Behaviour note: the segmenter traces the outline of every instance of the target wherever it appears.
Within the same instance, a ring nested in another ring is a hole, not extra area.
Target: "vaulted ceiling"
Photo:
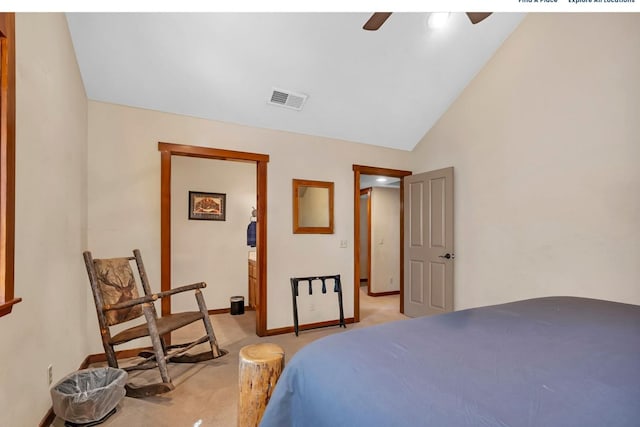
[[[366,31],[361,28],[371,14],[359,13],[68,13],[67,18],[88,98],[95,100],[251,126],[333,138],[406,150],[412,150],[521,21],[524,14],[495,13],[479,24],[472,25],[464,13],[452,13],[447,27],[435,30],[425,25],[430,13],[394,13],[378,31]],[[309,96],[301,111],[268,104],[274,88]]]

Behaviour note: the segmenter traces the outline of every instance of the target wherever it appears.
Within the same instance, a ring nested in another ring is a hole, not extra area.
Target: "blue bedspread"
[[[318,340],[301,349],[285,367],[263,417],[260,427],[415,426],[572,426],[587,427],[640,426],[640,306],[573,297],[550,297],[466,310],[436,316],[411,319],[345,332]]]

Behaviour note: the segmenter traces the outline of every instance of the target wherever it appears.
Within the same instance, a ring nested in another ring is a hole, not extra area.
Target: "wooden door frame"
[[[400,178],[400,222],[399,226],[400,238],[399,256],[400,268],[400,312],[404,314],[404,177],[411,175],[411,171],[393,169],[353,164],[354,178],[354,322],[360,322],[360,299],[359,295],[360,277],[360,175],[379,175]]]
[[[158,142],[158,149],[161,153],[161,288],[162,292],[171,289],[171,156],[179,156],[256,163],[257,224],[256,237],[256,257],[258,297],[256,309],[256,335],[265,337],[267,329],[267,300],[266,296],[267,284],[267,164],[269,160],[269,155],[169,143]],[[163,316],[171,313],[171,303],[170,298],[163,298],[161,304],[161,312]]]

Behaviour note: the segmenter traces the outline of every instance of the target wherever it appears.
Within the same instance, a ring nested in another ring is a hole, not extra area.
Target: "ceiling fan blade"
[[[373,14],[369,20],[364,24],[363,29],[371,31],[375,31],[379,29],[392,13],[390,12],[378,12]]]
[[[466,13],[472,24],[476,24],[482,21],[492,14],[490,11],[489,13],[483,12],[474,12],[476,13],[470,12]]]

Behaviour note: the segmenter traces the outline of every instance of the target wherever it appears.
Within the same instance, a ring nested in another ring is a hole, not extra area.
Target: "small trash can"
[[[244,297],[242,296],[232,296],[230,299],[230,314],[233,315],[240,315],[244,314]]]
[[[80,370],[72,373],[60,380],[50,391],[52,399],[53,410],[56,415],[68,422],[79,424],[102,422],[113,412],[126,393],[125,386],[128,376],[126,371],[117,368],[105,367]]]

